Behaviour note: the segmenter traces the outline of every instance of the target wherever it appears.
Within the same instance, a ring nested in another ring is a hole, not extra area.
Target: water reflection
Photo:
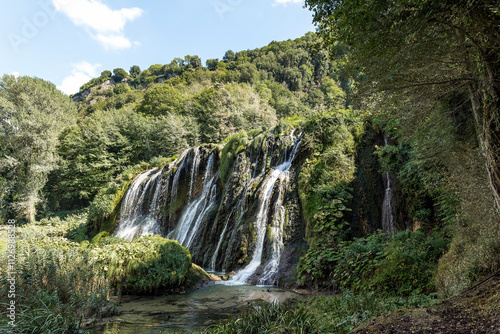
[[[250,306],[252,302],[262,300],[268,302],[276,301],[281,302],[292,298],[296,298],[300,296],[292,291],[273,287],[258,287],[249,285],[231,286],[216,284],[187,294],[166,296],[151,298],[140,298],[136,300],[124,303],[119,306],[120,315],[112,318],[106,325],[92,331],[97,334],[143,334],[158,333],[162,331],[178,331],[185,332],[202,330],[208,326],[220,320],[228,319],[231,314],[237,313],[239,309]]]

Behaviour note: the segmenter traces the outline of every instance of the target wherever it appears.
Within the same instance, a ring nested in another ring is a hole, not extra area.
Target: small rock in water
[[[150,316],[158,315],[162,315],[166,313],[160,311],[156,311],[154,312],[149,313]]]

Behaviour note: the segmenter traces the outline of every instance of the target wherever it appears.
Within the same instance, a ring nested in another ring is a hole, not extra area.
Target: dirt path
[[[500,271],[479,285],[455,297],[428,307],[395,311],[373,320],[353,332],[357,334],[390,333],[419,333],[460,334],[490,334],[500,333]]]

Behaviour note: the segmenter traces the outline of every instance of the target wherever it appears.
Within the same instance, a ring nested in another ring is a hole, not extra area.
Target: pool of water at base
[[[93,333],[98,334],[157,334],[163,331],[174,332],[181,332],[200,331],[221,320],[227,319],[241,309],[249,306],[254,302],[261,300],[268,302],[281,302],[302,296],[292,291],[274,287],[268,287],[245,285],[233,286],[221,284],[214,284],[186,294],[170,295],[158,297],[142,297],[123,303],[118,306],[121,315],[107,319],[106,324],[89,330]]]

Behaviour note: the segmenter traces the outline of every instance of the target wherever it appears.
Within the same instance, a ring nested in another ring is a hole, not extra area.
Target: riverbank
[[[480,283],[453,298],[448,299],[427,307],[400,310],[394,311],[370,321],[353,332],[359,334],[392,333],[413,333],[468,334],[472,333],[479,334],[487,334],[500,333],[500,272],[497,272]]]
[[[254,305],[277,302],[281,304],[290,301],[295,302],[302,298],[303,296],[291,290],[273,287],[260,287],[248,285],[226,285],[218,283],[213,283],[192,292],[154,297],[142,297],[124,296],[118,307],[120,315],[102,319],[98,325],[87,329],[96,334],[118,333],[122,334],[135,333],[158,333],[162,331],[185,332],[206,330],[222,321],[238,317],[247,310],[252,309]]]

